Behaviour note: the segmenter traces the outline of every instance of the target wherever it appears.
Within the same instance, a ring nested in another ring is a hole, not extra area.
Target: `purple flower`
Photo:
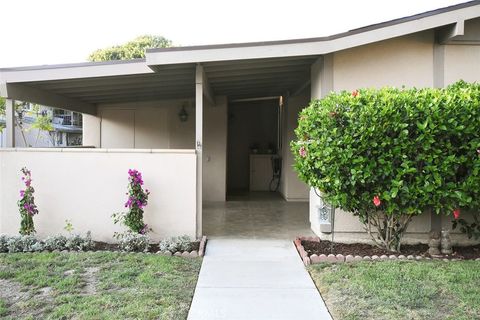
[[[20,190],[20,197],[22,197],[23,198],[25,194],[25,190]]]

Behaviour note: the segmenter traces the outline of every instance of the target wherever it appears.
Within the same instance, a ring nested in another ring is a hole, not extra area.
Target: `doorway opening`
[[[280,186],[281,170],[282,166],[280,157],[282,124],[281,117],[281,97],[271,97],[263,99],[251,99],[229,102],[228,111],[227,163],[227,201],[244,197],[248,199],[251,193],[259,194],[277,192]]]

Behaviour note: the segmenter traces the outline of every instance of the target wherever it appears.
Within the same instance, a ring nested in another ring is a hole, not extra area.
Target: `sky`
[[[116,0],[2,0],[0,4],[1,19],[0,46],[0,67],[5,67],[84,62],[93,50],[123,43],[143,34],[161,35],[173,41],[174,45],[193,45],[277,40],[325,36],[372,24],[390,20],[460,3],[467,1],[443,0],[320,0],[315,1],[307,0],[240,0],[136,0],[132,1]]]

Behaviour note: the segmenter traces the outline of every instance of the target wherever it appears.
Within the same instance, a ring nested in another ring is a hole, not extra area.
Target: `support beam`
[[[464,34],[464,29],[465,21],[461,20],[449,26],[440,32],[437,37],[438,37],[438,42],[441,44],[445,44],[449,42],[457,37],[465,35]]]
[[[5,87],[7,92],[2,92],[2,95],[11,98],[18,100],[36,103],[47,106],[59,108],[72,111],[94,115],[96,114],[97,110],[96,106],[93,104],[84,102],[80,100],[70,98],[50,92],[20,84],[13,84],[7,83]]]
[[[199,63],[196,68],[195,85],[195,113],[196,117],[195,126],[196,149],[197,171],[197,193],[196,224],[197,228],[196,232],[198,237],[202,236],[202,227],[203,205],[202,192],[203,182],[202,184],[203,176],[203,166],[202,162],[203,152],[203,107],[204,85],[204,71],[202,66]]]
[[[206,74],[202,65],[198,64],[197,67],[197,75],[195,76],[199,76],[198,72],[201,72],[203,88],[203,94],[208,101],[213,107],[215,104],[215,100],[214,95],[209,82],[207,78]]]
[[[6,146],[7,148],[11,148],[15,147],[15,101],[12,99],[6,99]]]
[[[433,86],[436,88],[443,88],[445,85],[445,54],[446,46],[441,44],[434,44],[433,53]]]
[[[316,62],[312,64],[311,69],[311,99],[319,99],[324,97],[334,90],[333,67],[333,54],[328,54],[319,58]]]

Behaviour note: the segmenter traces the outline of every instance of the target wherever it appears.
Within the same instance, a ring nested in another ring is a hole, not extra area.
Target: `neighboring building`
[[[15,137],[17,147],[35,147],[39,148],[54,147],[69,147],[82,145],[82,114],[75,112],[59,109],[42,106],[35,110],[32,103],[27,103],[24,108],[22,119],[16,116]],[[50,132],[33,128],[32,125],[39,115],[47,116],[51,118],[53,130]],[[0,130],[0,147],[6,147],[6,135],[5,130]],[[0,117],[0,124],[5,125],[5,117]],[[18,122],[20,122],[22,128],[19,127]]]
[[[442,87],[461,79],[472,82],[480,80],[480,1],[472,1],[327,37],[295,40],[157,49],[148,50],[145,59],[127,61],[0,69],[0,94],[7,98],[7,146],[18,147],[18,140],[12,131],[12,100],[29,101],[83,113],[83,145],[97,149],[2,149],[0,153],[0,232],[15,233],[18,225],[16,202],[18,190],[21,186],[18,171],[23,165],[32,169],[37,202],[42,214],[49,218],[37,218],[39,235],[61,231],[65,219],[73,220],[77,231],[91,230],[96,239],[110,241],[117,228],[111,222],[111,213],[123,210],[127,169],[134,168],[140,170],[151,193],[147,210],[147,223],[154,229],[153,238],[183,234],[202,235],[204,202],[225,202],[228,191],[249,188],[249,161],[258,161],[259,170],[269,170],[268,162],[248,157],[254,148],[261,154],[273,148],[282,159],[279,192],[286,201],[310,201],[310,224],[313,231],[322,237],[329,237],[328,223],[321,223],[318,216],[319,197],[299,180],[292,168],[293,160],[289,145],[294,136],[298,113],[310,100],[323,97],[332,91],[351,90],[363,87],[401,86],[412,87]],[[356,216],[337,210],[335,226],[335,239],[342,241],[363,240],[367,238]],[[410,241],[425,241],[434,225],[450,226],[451,220],[446,217],[438,221],[427,213],[413,220],[406,239]],[[236,220],[233,214],[224,218],[226,223]],[[272,223],[291,223],[278,221],[272,211]],[[261,181],[254,185],[266,187]],[[61,173],[68,172],[68,179]]]

